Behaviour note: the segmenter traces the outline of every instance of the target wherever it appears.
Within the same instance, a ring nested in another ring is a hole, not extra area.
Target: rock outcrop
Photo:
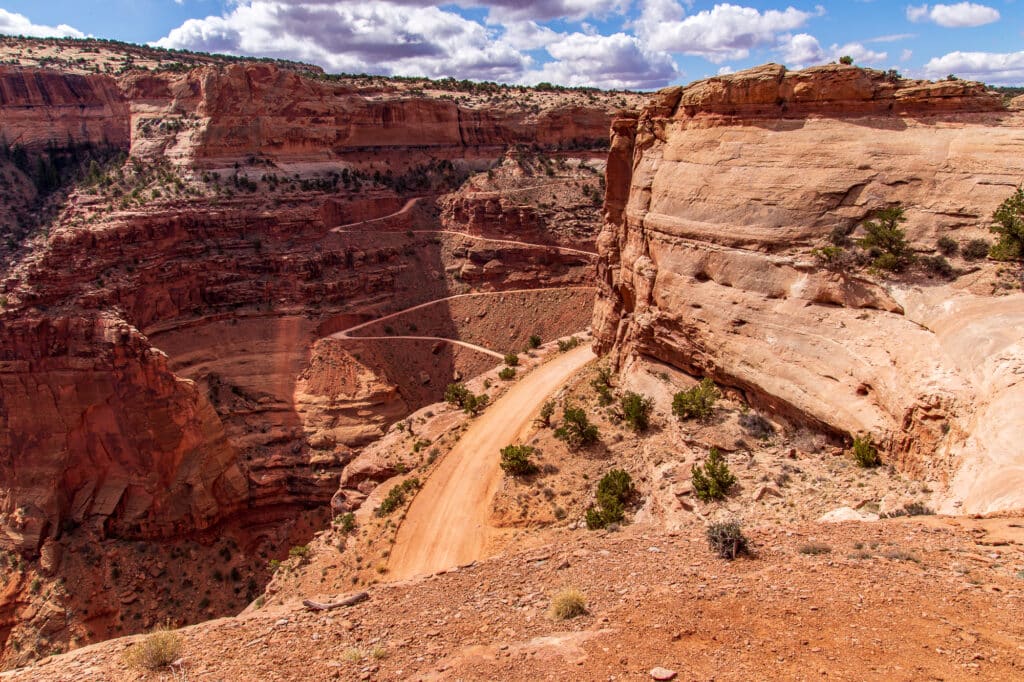
[[[632,354],[644,354],[741,390],[750,402],[784,417],[842,435],[870,433],[886,447],[891,463],[944,491],[936,501],[946,511],[983,512],[1024,506],[1024,460],[1010,443],[1022,439],[1017,374],[1024,360],[1021,328],[1024,295],[987,295],[980,281],[991,268],[951,283],[917,273],[890,280],[865,272],[828,270],[810,255],[835,230],[845,235],[876,210],[899,203],[906,208],[908,238],[915,248],[931,252],[938,237],[970,238],[986,236],[989,215],[1014,190],[1024,172],[1023,118],[978,84],[959,81],[931,83],[893,79],[882,73],[835,65],[793,72],[771,65],[658,93],[640,116],[614,120],[607,176],[606,227],[599,240],[600,294],[593,321],[599,349],[626,363]]]

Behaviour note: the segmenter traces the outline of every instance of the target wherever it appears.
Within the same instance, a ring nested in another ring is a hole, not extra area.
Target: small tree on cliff
[[[991,247],[990,254],[995,260],[1020,260],[1024,255],[1024,188],[1019,187],[1016,191],[1000,205],[993,215],[994,222],[989,228],[999,236],[999,241]]]
[[[857,242],[860,246],[868,250],[874,258],[873,264],[876,268],[889,271],[898,272],[906,268],[913,260],[913,253],[906,239],[906,234],[900,226],[906,220],[903,207],[897,205],[880,210],[875,215],[873,220],[865,221],[862,226],[867,234]]]
[[[853,57],[849,55],[844,55],[839,58],[839,63],[845,65],[853,65],[854,61]]]

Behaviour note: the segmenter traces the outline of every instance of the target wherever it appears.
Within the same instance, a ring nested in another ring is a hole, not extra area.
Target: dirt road
[[[490,531],[487,523],[491,501],[500,482],[499,449],[514,442],[530,425],[545,399],[565,383],[572,374],[595,357],[590,347],[581,347],[557,357],[529,373],[474,421],[458,443],[446,456],[415,498],[399,530],[389,563],[389,574],[392,579],[402,579],[466,563],[482,557]]]

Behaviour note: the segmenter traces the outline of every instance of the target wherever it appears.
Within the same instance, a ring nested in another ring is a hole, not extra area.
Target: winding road
[[[430,230],[406,230],[414,234],[449,234],[474,239],[521,247],[535,247],[544,248],[591,257],[597,257],[598,253],[554,244],[543,244],[514,240],[494,238],[455,230],[437,229]],[[340,233],[373,223],[386,220],[409,212],[423,197],[414,197],[406,201],[398,211],[382,216],[331,228],[332,232]],[[399,230],[389,230],[393,232],[399,232]]]
[[[390,556],[388,568],[391,579],[404,579],[467,563],[484,556],[491,533],[488,523],[491,502],[500,483],[499,450],[524,435],[545,400],[568,381],[572,375],[595,357],[588,345],[558,356],[528,373],[472,423],[455,446],[443,459],[416,496],[399,528],[395,545]]]

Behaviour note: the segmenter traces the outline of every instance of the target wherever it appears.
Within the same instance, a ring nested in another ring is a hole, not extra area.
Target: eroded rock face
[[[129,140],[129,103],[113,78],[103,75],[74,75],[39,69],[5,66],[0,66],[0,125],[6,145],[40,148],[53,143],[62,146],[70,142],[100,144],[126,148]]]
[[[5,454],[1,474],[6,484],[0,505],[1,545],[4,549],[34,554],[43,539],[59,533],[62,527],[88,525],[100,533],[141,537],[169,536],[191,528],[201,529],[236,511],[248,498],[248,481],[241,471],[215,411],[193,382],[176,377],[169,369],[166,354],[152,347],[136,329],[110,314],[75,318],[27,318],[3,325],[1,379],[0,446]]]
[[[982,296],[970,277],[951,284],[912,275],[892,282],[862,273],[828,271],[814,262],[809,250],[823,244],[833,228],[851,229],[877,209],[900,202],[906,208],[908,240],[928,252],[942,235],[965,239],[987,235],[987,217],[1011,193],[1024,169],[1021,114],[1004,110],[998,98],[974,83],[889,81],[880,73],[835,65],[793,73],[772,65],[661,92],[639,117],[614,121],[607,179],[606,227],[599,240],[600,294],[593,321],[599,349],[626,362],[633,352],[651,356],[742,390],[750,401],[784,416],[842,434],[872,433],[886,445],[891,459],[905,472],[948,487],[939,501],[947,511],[982,512],[1024,506],[1024,462],[1006,440],[1024,436],[1010,415],[1019,415],[1014,376],[1024,358],[1021,341],[1022,295]]]

